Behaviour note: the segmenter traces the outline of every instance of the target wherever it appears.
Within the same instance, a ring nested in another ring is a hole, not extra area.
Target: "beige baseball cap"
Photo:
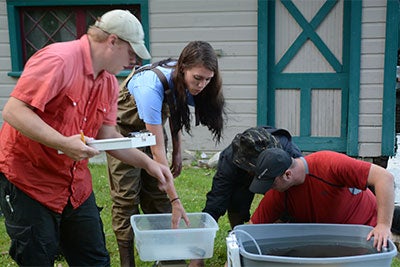
[[[131,13],[127,10],[116,9],[105,13],[102,17],[95,22],[95,26],[99,28],[108,33],[116,35],[123,40],[129,42],[135,52],[140,58],[145,59],[150,59],[151,56],[144,44],[144,32],[141,24],[139,20]]]

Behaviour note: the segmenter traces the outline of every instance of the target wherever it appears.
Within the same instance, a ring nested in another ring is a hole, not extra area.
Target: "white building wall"
[[[169,57],[178,57],[180,52],[189,41],[196,40],[208,41],[216,50],[220,54],[219,61],[223,82],[223,88],[226,100],[227,118],[223,142],[216,146],[207,128],[202,126],[192,128],[192,137],[185,133],[183,140],[183,149],[203,151],[216,151],[225,148],[231,141],[235,134],[244,130],[256,124],[257,104],[257,0],[217,0],[190,1],[178,0],[150,0],[149,4],[150,22],[150,39],[153,61]],[[381,146],[382,112],[383,94],[383,73],[385,40],[386,0],[363,0],[361,65],[360,112],[359,145],[361,157],[380,156]],[[0,113],[17,80],[7,75],[11,68],[11,63],[6,5],[6,0],[0,0]],[[0,126],[2,121],[0,116]]]
[[[203,151],[221,150],[229,144],[236,133],[241,132],[250,127],[256,125],[257,87],[257,0],[217,0],[190,1],[176,0],[149,0],[151,53],[154,61],[169,57],[178,57],[180,52],[189,41],[200,40],[209,42],[220,55],[219,65],[223,81],[223,89],[226,100],[227,115],[226,127],[224,131],[224,139],[217,147],[208,129],[204,126],[192,127],[192,137],[184,132],[183,149]]]
[[[0,0],[0,126],[2,122],[1,112],[6,101],[17,80],[14,78],[8,76],[7,74],[11,69],[11,61],[9,40],[8,23],[7,19],[6,0]]]
[[[383,95],[383,86],[384,74],[383,72],[385,51],[386,13],[386,0],[363,0],[362,9],[361,69],[360,82],[360,94],[359,139],[359,155],[362,157],[381,156],[382,121]]]
[[[150,24],[150,33],[152,62],[169,57],[178,57],[181,51],[187,43],[193,40],[199,40],[208,41],[220,55],[219,64],[223,82],[223,88],[226,101],[227,120],[222,142],[217,146],[207,128],[202,126],[192,127],[192,137],[185,133],[183,140],[183,149],[207,151],[214,151],[223,149],[229,144],[236,133],[256,124],[257,88],[257,0],[221,0],[217,1],[211,0],[195,1],[173,0],[153,0],[149,2]],[[11,64],[8,29],[6,11],[6,0],[0,0],[0,108],[1,110],[17,80],[6,75],[11,69]]]

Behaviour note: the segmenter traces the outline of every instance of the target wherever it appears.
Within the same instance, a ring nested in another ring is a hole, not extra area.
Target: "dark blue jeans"
[[[96,204],[94,193],[77,209],[73,209],[69,202],[62,214],[55,213],[30,197],[20,190],[7,180],[4,174],[0,173],[0,205],[5,217],[5,223],[7,232],[11,240],[11,244],[9,252],[10,256],[15,260],[18,265],[29,266],[54,266],[55,257],[61,252],[70,266],[110,266],[110,260],[108,252],[106,248],[102,222],[100,216],[99,210]]]

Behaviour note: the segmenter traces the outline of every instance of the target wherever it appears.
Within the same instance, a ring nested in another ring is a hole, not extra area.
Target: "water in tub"
[[[377,252],[373,245],[372,241],[365,243],[361,242],[353,237],[326,235],[328,236],[318,235],[319,236],[297,237],[287,237],[283,240],[279,239],[270,239],[257,240],[257,243],[263,255],[290,257],[313,258],[340,257],[373,254]],[[250,242],[244,242],[243,245],[248,252],[256,254],[258,250],[252,241]]]

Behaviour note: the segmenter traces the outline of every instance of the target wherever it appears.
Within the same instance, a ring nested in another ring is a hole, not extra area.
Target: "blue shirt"
[[[164,99],[164,89],[162,83],[155,72],[151,71],[143,71],[134,75],[127,85],[129,92],[134,96],[138,110],[139,116],[146,124],[152,124],[156,125],[162,124],[162,106]],[[171,90],[174,90],[174,85],[172,79],[172,74],[175,68],[169,68],[158,66],[157,68],[164,74]],[[188,105],[194,106],[193,96],[186,90]],[[171,65],[175,65],[177,63],[173,61]]]

